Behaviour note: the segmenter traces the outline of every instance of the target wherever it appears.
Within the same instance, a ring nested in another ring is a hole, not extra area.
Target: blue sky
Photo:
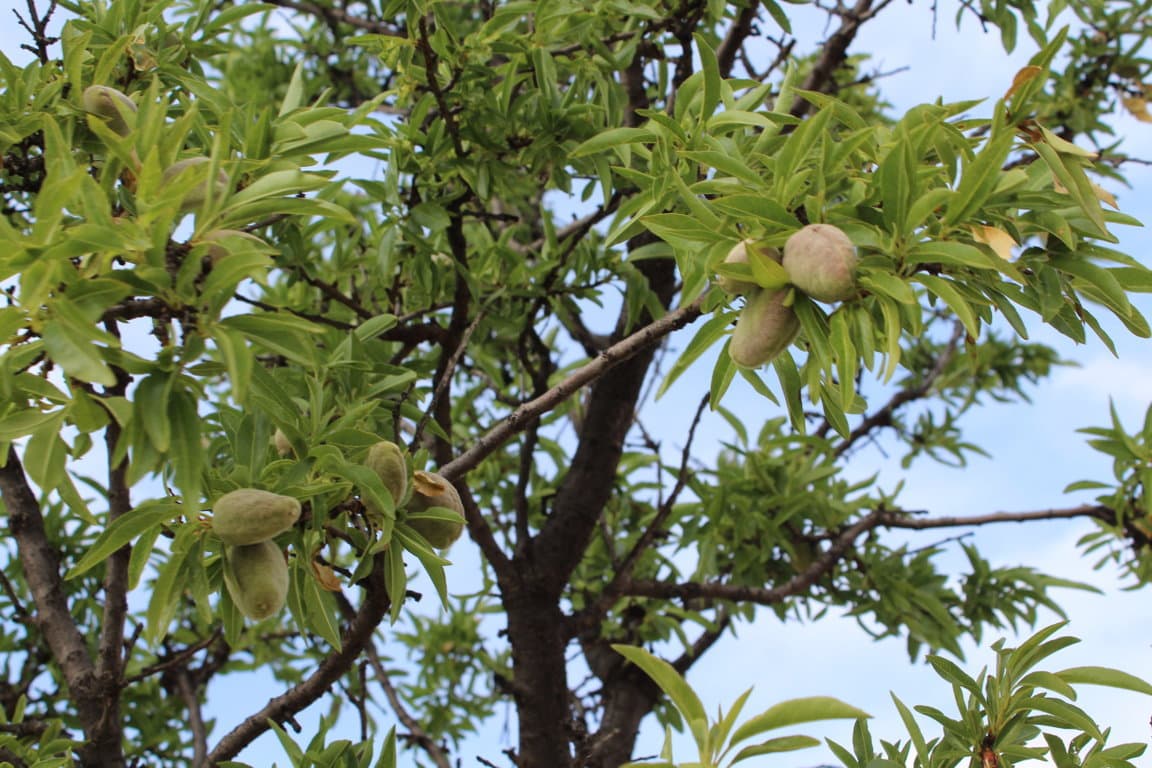
[[[1062,488],[1073,480],[1110,477],[1110,462],[1089,449],[1076,428],[1107,424],[1110,398],[1131,429],[1138,425],[1152,397],[1152,345],[1111,326],[1121,355],[1117,360],[1097,341],[1078,347],[1033,321],[1034,338],[1053,344],[1082,367],[1063,369],[1033,391],[1033,405],[992,405],[967,419],[968,437],[993,455],[975,458],[962,471],[921,462],[908,474],[873,448],[856,456],[850,472],[862,477],[879,470],[888,487],[905,478],[904,506],[946,514],[972,514],[1069,506],[1089,497],[1063,495]],[[908,704],[948,705],[948,690],[922,665],[909,664],[902,641],[873,642],[850,621],[833,617],[814,625],[780,624],[765,613],[756,625],[740,627],[737,638],[726,638],[688,676],[710,708],[726,706],[751,684],[757,688],[745,712],[752,713],[784,698],[820,694],[837,696],[874,714],[873,734],[894,740],[904,735],[888,693],[892,691]],[[1114,571],[1095,572],[1077,550],[1074,541],[1090,528],[1085,523],[1061,522],[979,530],[972,537],[997,564],[1024,564],[1097,585],[1105,594],[1061,593],[1071,623],[1066,631],[1085,641],[1051,660],[1054,667],[1107,663],[1152,681],[1152,613],[1147,592],[1124,592]],[[879,84],[898,109],[934,99],[997,98],[1035,49],[1024,35],[1014,56],[1005,56],[996,33],[984,34],[971,21],[957,34],[950,11],[941,13],[934,41],[928,8],[899,5],[865,26],[855,50],[873,52],[872,66],[883,71],[911,67]],[[1114,741],[1148,741],[1152,698],[1087,687],[1079,703],[1112,729]],[[711,368],[704,360],[647,413],[646,421],[661,424],[675,450]],[[279,692],[266,678],[241,676],[211,687],[209,708],[222,724],[246,713],[244,708]],[[1137,166],[1129,170],[1132,191],[1106,184],[1119,198],[1122,210],[1152,223],[1152,171]],[[495,722],[460,752],[464,765],[475,765],[475,754],[499,762],[501,748],[514,744],[514,733]],[[1113,121],[1132,155],[1152,158],[1152,127],[1119,113]],[[724,402],[735,411],[774,417],[773,405],[737,385]],[[701,456],[711,454],[730,434],[720,417],[706,417],[697,446]],[[1121,249],[1148,262],[1152,236],[1147,229],[1120,228]],[[285,760],[274,740],[266,738],[240,756],[257,766]],[[471,545],[464,541],[451,552],[462,592],[477,558]],[[0,48],[12,59],[22,60],[20,31],[6,21],[0,28]],[[790,766],[832,762],[828,753],[814,749],[763,763]],[[820,37],[823,17],[800,11],[796,29],[802,40]],[[662,735],[649,723],[640,739],[637,755],[657,753]],[[849,723],[806,731],[848,741]],[[967,666],[974,671],[991,659],[986,650],[970,648]],[[679,740],[677,757],[689,760],[688,741]],[[5,20],[19,3],[0,1]],[[1143,296],[1136,304],[1152,316],[1152,301]],[[686,345],[692,329],[673,339],[673,345]],[[929,544],[943,535],[917,538]]]

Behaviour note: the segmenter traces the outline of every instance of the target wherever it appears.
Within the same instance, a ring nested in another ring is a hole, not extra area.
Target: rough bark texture
[[[555,497],[552,514],[523,557],[513,561],[518,576],[516,585],[502,586],[514,663],[520,731],[519,768],[560,768],[572,764],[566,657],[567,639],[559,601],[569,577],[581,559],[603,509],[610,498],[624,444],[655,350],[647,349],[607,372],[593,387],[580,441],[568,472]],[[675,269],[671,260],[642,261],[640,267],[662,306],[669,306],[675,290]],[[622,313],[615,335],[617,339],[629,333]],[[639,318],[642,325],[652,318]]]
[[[125,764],[119,737],[119,720],[114,727],[108,727],[110,714],[85,639],[73,620],[63,587],[57,548],[49,541],[40,507],[25,476],[15,449],[10,447],[6,463],[0,470],[0,489],[8,515],[10,532],[16,541],[20,560],[36,607],[34,623],[60,666],[79,720],[88,741],[81,751],[82,765],[103,768],[119,768]]]

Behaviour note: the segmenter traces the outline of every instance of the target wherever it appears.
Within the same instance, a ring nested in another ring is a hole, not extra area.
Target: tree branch
[[[841,532],[830,546],[804,571],[780,586],[769,588],[723,583],[690,582],[676,583],[653,581],[629,581],[620,586],[621,594],[667,599],[709,599],[772,605],[802,593],[831,571],[850,549],[860,535],[877,528],[893,528],[918,530],[986,525],[999,523],[1065,519],[1088,517],[1116,524],[1115,512],[1107,506],[1087,504],[1069,508],[1016,512],[1002,512],[966,517],[910,518],[907,512],[876,510]]]
[[[452,768],[449,758],[443,749],[422,727],[405,707],[393,685],[387,672],[380,660],[374,644],[369,644],[366,650],[368,659],[389,702],[400,721],[409,731],[409,739],[423,750],[438,768]]]
[[[888,513],[880,527],[898,529],[925,530],[929,529],[977,526],[1012,522],[1019,523],[1032,521],[1070,519],[1085,517],[1097,519],[1112,524],[1116,524],[1116,515],[1114,510],[1104,505],[1085,504],[1074,507],[1017,512],[999,512],[967,517],[959,516],[910,518],[905,516],[896,517],[894,513]]]
[[[272,699],[262,708],[247,718],[222,738],[206,757],[209,764],[233,759],[244,748],[269,729],[269,721],[280,723],[288,721],[323,695],[355,662],[389,609],[390,604],[384,583],[385,564],[382,557],[377,556],[371,573],[364,582],[365,592],[362,604],[342,639],[341,648],[325,658],[311,675],[279,696]]]
[[[289,9],[316,17],[332,28],[339,23],[376,34],[397,37],[405,36],[400,30],[381,21],[376,21],[353,15],[339,8],[325,6],[305,0],[267,0],[270,4]]]
[[[672,311],[603,351],[597,358],[584,365],[547,392],[521,406],[476,441],[475,445],[440,468],[439,473],[450,480],[464,475],[497,449],[512,436],[522,431],[531,423],[558,405],[587,384],[594,381],[615,366],[657,343],[671,333],[695,321],[701,314],[701,298],[690,304]]]
[[[849,47],[854,40],[862,24],[870,19],[891,2],[891,0],[881,0],[877,6],[873,8],[873,0],[857,0],[855,7],[840,13],[841,19],[840,26],[823,45],[821,54],[802,86],[802,90],[824,92],[833,81],[836,70],[846,61]],[[811,110],[813,104],[798,96],[794,101],[790,111],[793,116],[802,117]]]
[[[27,480],[14,447],[10,446],[4,466],[0,468],[0,492],[7,510],[10,530],[16,541],[19,557],[36,609],[34,621],[61,669],[86,733],[97,728],[102,714],[95,678],[95,668],[84,637],[72,618],[61,576],[58,551],[48,540],[43,517],[38,503]]]
[[[877,510],[865,516],[855,523],[842,530],[830,546],[805,569],[783,584],[770,588],[724,583],[695,582],[671,583],[656,581],[628,581],[620,586],[620,594],[667,599],[711,599],[771,605],[778,604],[788,598],[802,593],[834,569],[860,536],[881,525],[885,519],[885,511]]]
[[[737,55],[747,38],[751,34],[753,23],[758,15],[760,4],[759,0],[749,0],[748,5],[742,9],[730,27],[724,39],[716,50],[716,56],[720,73],[723,78],[730,76]]]
[[[683,652],[681,656],[671,662],[671,666],[682,675],[697,661],[721,638],[732,622],[731,613],[722,605],[717,611],[718,615],[713,626],[705,630],[693,643],[691,647]]]
[[[189,723],[193,745],[193,756],[191,762],[191,768],[204,768],[207,754],[207,730],[202,715],[201,707],[197,692],[194,688],[186,669],[180,669],[176,674],[176,678],[179,694],[188,709]]]

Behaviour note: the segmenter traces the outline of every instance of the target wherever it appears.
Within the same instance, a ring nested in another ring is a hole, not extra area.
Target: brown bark
[[[567,639],[564,632],[564,618],[556,595],[544,589],[539,581],[530,578],[513,585],[502,585],[502,599],[508,618],[508,632],[511,643],[514,674],[514,694],[519,723],[518,768],[564,768],[572,764],[570,745],[566,651]],[[516,565],[525,566],[522,560]]]
[[[0,470],[0,491],[9,517],[9,529],[16,541],[19,558],[36,607],[34,621],[61,670],[87,742],[81,750],[81,760],[84,765],[102,768],[120,768],[125,765],[119,736],[119,722],[109,728],[109,703],[96,673],[96,668],[83,635],[72,618],[62,580],[57,548],[49,541],[42,512],[23,471],[20,460],[14,448],[10,447],[5,465]]]
[[[518,573],[517,584],[502,587],[513,655],[520,734],[519,768],[560,768],[571,764],[566,651],[567,635],[559,601],[568,580],[582,558],[603,509],[611,495],[624,444],[655,351],[651,346],[608,371],[593,387],[579,445],[566,476],[555,496],[552,515],[527,549],[527,554],[512,561]],[[675,287],[675,268],[671,260],[650,260],[639,265],[662,306],[670,305]],[[623,311],[614,338],[623,338],[629,331]],[[642,317],[639,322],[647,324],[652,318]]]

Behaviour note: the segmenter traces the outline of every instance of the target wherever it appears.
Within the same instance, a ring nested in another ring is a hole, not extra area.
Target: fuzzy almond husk
[[[855,246],[845,233],[836,226],[825,224],[810,224],[794,233],[785,244],[782,263],[792,283],[800,290],[814,299],[825,302],[846,301],[858,295],[855,272],[858,259]]]
[[[196,243],[209,242],[207,251],[211,264],[215,265],[229,255],[230,251],[224,243],[231,239],[237,239],[249,242],[253,245],[240,244],[250,249],[254,247],[267,248],[268,244],[261,238],[245,231],[232,229],[216,229],[205,233]]]
[[[792,307],[784,305],[788,291],[761,289],[750,296],[738,320],[730,342],[729,355],[739,367],[752,368],[761,366],[774,358],[790,345],[799,331],[800,323]]]
[[[770,246],[757,246],[754,240],[746,239],[735,246],[730,250],[724,261],[725,264],[747,264],[749,261],[748,248],[758,247],[762,253],[778,263],[783,259],[779,250]],[[756,283],[728,277],[721,274],[716,276],[716,284],[729,295],[742,295],[749,294],[760,288]]]
[[[251,545],[230,546],[225,549],[223,573],[226,587],[237,608],[249,619],[262,620],[280,611],[285,603],[289,585],[289,573],[284,554],[274,542],[267,540]]]
[[[402,450],[396,443],[389,441],[382,441],[373,445],[369,450],[364,464],[379,476],[383,484],[392,496],[394,503],[399,504],[406,493],[408,478],[407,467]]]
[[[213,506],[212,528],[221,540],[227,545],[248,545],[272,538],[290,529],[301,516],[301,502],[295,498],[253,488],[243,488],[228,493],[220,497]]]
[[[409,519],[405,521],[435,548],[446,549],[461,536],[465,525],[464,510],[461,498],[452,484],[440,475],[422,471],[415,471],[413,478],[413,487],[414,493],[408,507],[408,514],[418,513],[434,507],[446,508],[459,516],[459,522],[452,521],[425,519]]]
[[[164,170],[162,177],[162,183],[166,185],[173,182],[184,173],[199,166],[211,163],[210,158],[200,156],[188,158],[178,161]],[[189,212],[201,206],[208,197],[208,182],[206,178],[186,192],[180,207],[181,212]],[[221,169],[217,174],[213,187],[214,196],[219,197],[227,193],[230,183],[230,177]]]
[[[82,94],[81,99],[84,109],[88,112],[104,120],[110,130],[121,136],[126,136],[132,131],[126,115],[134,115],[137,111],[137,106],[127,95],[116,89],[103,85],[92,85],[85,89]]]

